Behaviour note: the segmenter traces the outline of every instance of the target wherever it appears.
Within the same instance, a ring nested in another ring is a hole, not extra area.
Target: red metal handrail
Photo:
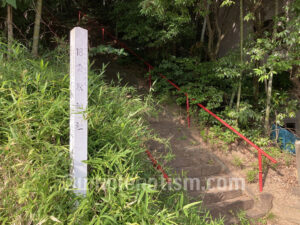
[[[171,181],[171,180],[163,169],[161,165],[159,164],[158,163],[152,155],[149,150],[147,150],[145,151],[148,156],[148,157],[152,162],[154,168],[155,168],[162,173],[163,176],[167,183],[170,183]]]
[[[278,162],[255,144],[235,129],[215,114],[199,103],[197,103],[197,105],[208,113],[229,129],[236,134],[250,145],[255,148],[258,152],[259,174],[259,189],[261,193],[263,191],[262,166],[262,155],[263,155],[268,158],[271,162],[276,163]],[[154,68],[151,64],[146,61],[123,43],[124,42],[121,42],[114,36],[108,32],[103,28],[102,29],[102,39],[104,42],[104,31],[122,47],[127,50],[139,59],[148,67],[149,75],[149,82],[151,88],[151,75],[150,70]],[[189,105],[189,100],[188,93],[184,93],[186,96],[187,118],[189,128],[190,126]],[[165,76],[163,74],[159,74],[160,76],[168,82],[179,91],[181,90],[180,87],[170,80]],[[193,97],[192,101],[197,101]],[[149,157],[148,151],[151,154],[147,149],[147,153]]]

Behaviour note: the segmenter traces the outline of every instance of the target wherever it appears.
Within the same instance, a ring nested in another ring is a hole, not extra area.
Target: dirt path
[[[243,212],[250,217],[254,218],[263,217],[272,209],[275,218],[269,221],[267,220],[253,223],[255,224],[281,224],[287,225],[300,224],[300,197],[297,193],[293,194],[274,184],[274,172],[270,172],[271,179],[267,178],[265,185],[265,190],[262,195],[257,192],[258,187],[257,183],[253,184],[248,184],[245,179],[245,175],[231,164],[232,156],[224,155],[222,151],[213,151],[212,145],[204,142],[197,127],[187,128],[185,110],[174,104],[159,105],[157,111],[159,115],[155,118],[149,118],[149,122],[150,128],[162,138],[169,140],[171,150],[174,155],[174,159],[165,164],[173,170],[172,179],[177,181],[188,193],[192,201],[197,200],[202,200],[205,208],[209,209],[214,218],[220,217],[225,217],[226,224],[238,224],[237,215]],[[108,59],[103,62],[111,61],[106,70],[106,75],[108,80],[117,80],[116,74],[119,73],[122,80],[122,84],[127,84],[133,86],[139,90],[139,93],[147,93],[147,85],[142,77],[137,77],[137,74],[142,74],[146,72],[143,68],[126,66],[119,65],[111,59]],[[164,146],[154,141],[148,143],[148,146],[153,155],[158,156],[167,152]],[[255,156],[245,153],[246,160],[256,160]]]

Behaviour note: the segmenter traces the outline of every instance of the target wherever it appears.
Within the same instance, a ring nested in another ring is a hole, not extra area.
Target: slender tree
[[[8,35],[7,33],[8,41],[8,50],[10,51],[12,45],[13,39],[13,11],[12,6],[9,4],[7,4],[7,27]]]
[[[40,26],[42,10],[42,0],[37,0],[36,7],[36,13],[34,29],[33,40],[32,52],[33,56],[38,56],[38,49],[40,34]]]
[[[241,67],[243,67],[243,38],[244,34],[243,17],[243,0],[240,0],[240,59]],[[239,111],[240,105],[241,94],[242,84],[242,75],[243,71],[241,70],[239,81],[238,87],[237,102],[237,111]]]
[[[206,16],[205,16],[202,29],[201,34],[201,39],[200,39],[203,44],[204,42],[205,33],[207,20]]]
[[[208,43],[207,45],[208,55],[211,61],[215,61],[219,52],[220,46],[223,39],[225,35],[222,31],[218,20],[219,10],[222,5],[222,2],[220,1],[215,0],[211,1],[205,0],[203,3],[206,11],[205,16],[206,25],[208,32]],[[231,1],[227,0],[225,5],[231,5]]]
[[[265,129],[265,134],[268,135],[270,130],[269,125],[270,127],[269,119],[270,121],[270,111],[271,105],[272,93],[273,75],[274,75],[273,72],[271,72],[268,79],[267,84],[267,97],[266,108],[265,123],[264,127]],[[272,41],[274,42],[276,41],[276,37],[277,29],[276,19],[278,15],[278,0],[275,0],[275,11],[274,26],[273,30]]]
[[[16,1],[17,0],[1,0],[2,6],[7,8],[7,17],[6,21],[7,27],[7,32],[8,48],[8,52],[9,50],[10,52],[13,41],[14,36],[13,33],[13,8],[17,8]],[[9,54],[8,57],[9,59]]]

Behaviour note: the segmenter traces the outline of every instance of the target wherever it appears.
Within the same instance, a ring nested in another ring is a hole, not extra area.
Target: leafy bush
[[[129,54],[125,52],[123,48],[119,49],[114,48],[110,46],[103,45],[99,45],[99,46],[91,48],[89,51],[89,55],[92,56],[94,56],[100,53],[103,54],[112,54],[122,56],[126,56]]]
[[[248,170],[246,176],[246,178],[249,183],[253,183],[257,181],[258,171],[258,169],[250,169],[252,170]]]
[[[225,82],[221,82],[216,78],[214,74],[213,67],[214,63],[199,63],[198,58],[180,58],[172,57],[167,60],[163,60],[159,66],[152,71],[152,75],[153,79],[157,79],[158,81],[154,87],[156,92],[167,94],[169,93],[175,95],[177,104],[182,105],[186,104],[186,98],[184,93],[188,93],[190,99],[194,98],[197,101],[190,101],[190,104],[193,105],[200,103],[206,105],[207,108],[211,110],[220,108],[223,101],[224,92],[220,86],[226,86]],[[213,121],[211,117],[206,113],[201,110],[197,112],[199,116],[199,120],[203,122]],[[179,85],[181,89],[180,93],[172,86],[165,80],[160,77],[160,73],[164,75],[170,80]]]
[[[233,159],[233,164],[237,167],[242,169],[244,165],[243,166],[243,161],[240,157],[236,156],[234,156]]]
[[[188,93],[190,99],[196,99],[196,101],[190,101],[191,106],[199,103],[203,104],[210,110],[219,115],[229,124],[260,146],[266,146],[271,143],[263,133],[263,123],[266,101],[264,97],[255,102],[247,96],[252,96],[252,88],[249,88],[251,82],[249,78],[253,79],[249,63],[242,67],[238,63],[238,55],[234,50],[233,52],[215,62],[200,62],[199,58],[195,57],[177,57],[173,56],[161,62],[158,67],[152,71],[152,78],[159,80],[155,85],[154,90],[162,95],[172,95],[176,97],[176,101],[178,105],[186,106],[186,97],[183,93]],[[273,92],[272,116],[277,124],[282,124],[284,118],[294,116],[297,109],[298,101],[291,98],[286,90],[275,90]],[[232,104],[234,100],[236,89],[235,83],[239,78],[241,70],[250,74],[244,77],[244,83],[247,83],[243,90],[245,96],[240,103],[239,112]],[[202,126],[220,126],[219,122],[206,112],[198,107],[190,109],[197,118]],[[237,138],[231,131],[224,129],[216,135],[227,143],[234,142]],[[180,93],[165,80],[160,77],[161,73],[181,88]]]
[[[262,119],[262,115],[259,113],[253,110],[253,106],[246,102],[241,102],[240,106],[240,110],[238,111],[229,107],[226,107],[224,111],[222,112],[227,118],[231,119],[231,122],[236,124],[234,125],[239,125],[240,128],[249,128],[250,125],[254,123],[260,123]],[[235,123],[238,122],[237,124]]]

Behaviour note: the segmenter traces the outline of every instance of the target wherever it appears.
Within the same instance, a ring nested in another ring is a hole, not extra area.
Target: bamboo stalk
[[[38,56],[38,47],[39,43],[40,27],[41,18],[42,8],[42,0],[37,0],[36,13],[34,29],[33,40],[32,53],[34,56]]]
[[[11,50],[12,45],[13,41],[13,17],[12,13],[13,15],[13,10],[11,5],[9,4],[7,4],[7,24],[8,30],[6,31],[8,31],[7,35],[8,39],[8,52],[12,51]],[[10,58],[9,54],[8,53],[8,58]]]

